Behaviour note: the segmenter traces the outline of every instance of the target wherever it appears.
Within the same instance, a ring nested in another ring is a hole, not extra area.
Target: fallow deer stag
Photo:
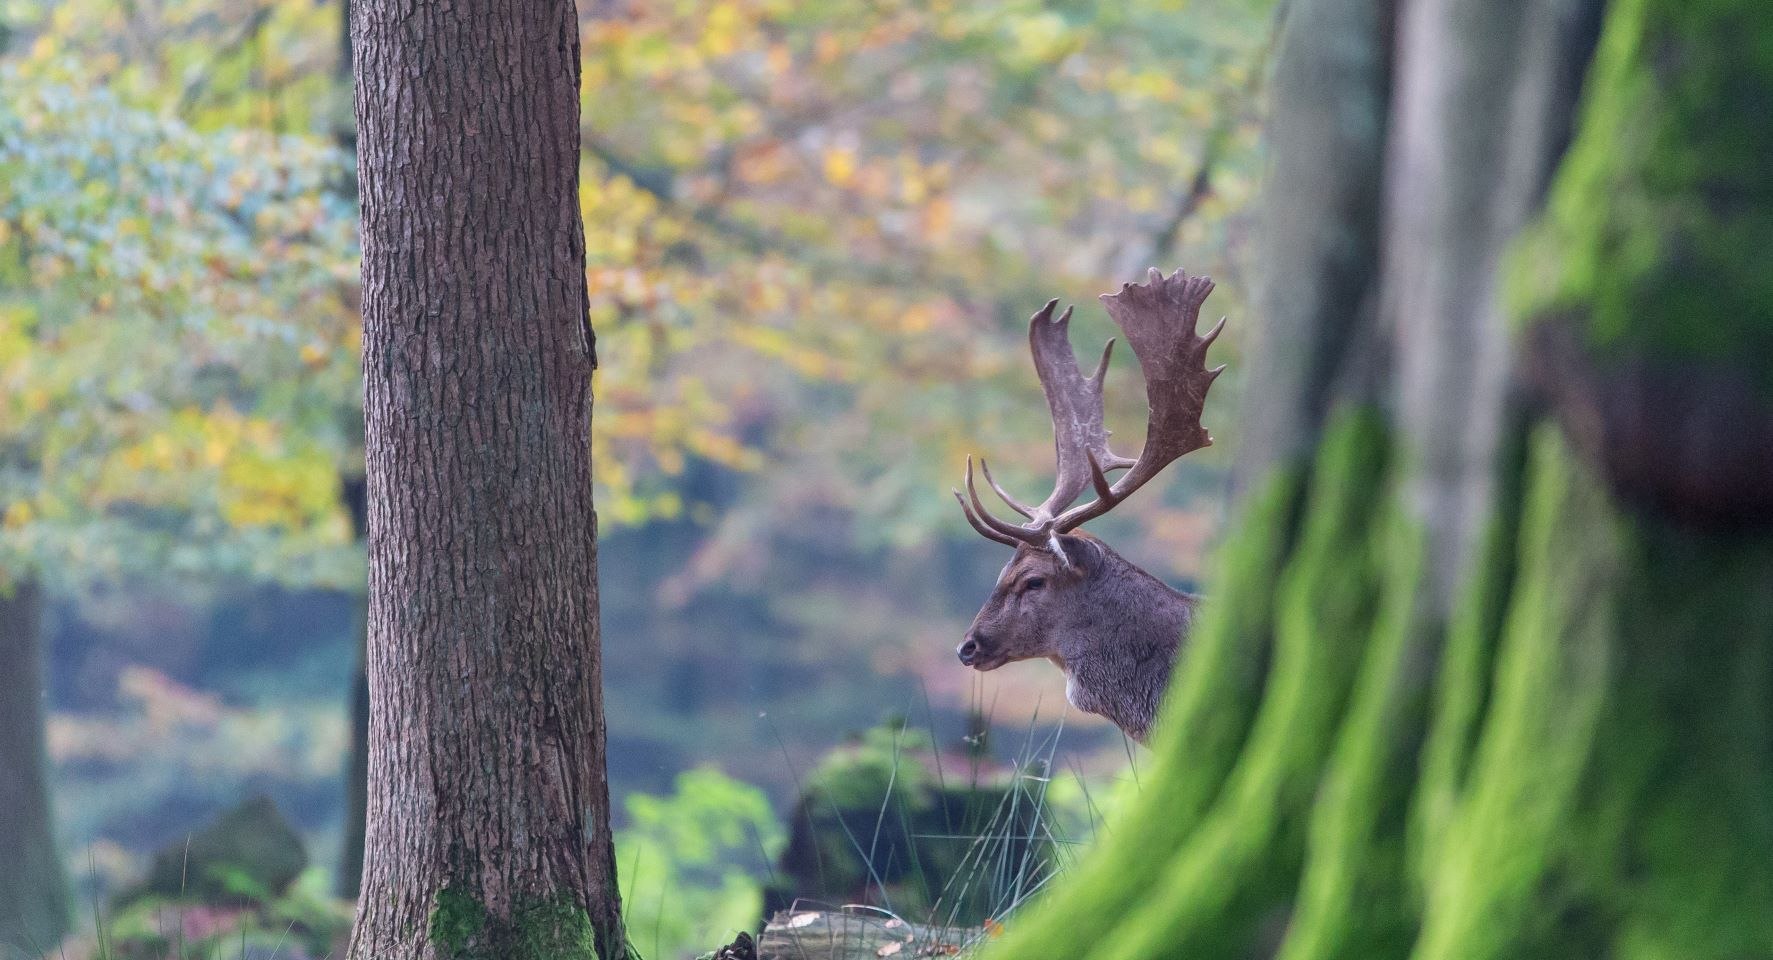
[[[1110,339],[1093,376],[1083,377],[1068,337],[1069,307],[1055,319],[1055,299],[1031,319],[1029,337],[1034,364],[1052,415],[1058,478],[1051,494],[1037,506],[1027,506],[1004,492],[982,458],[979,465],[987,483],[1025,522],[1016,525],[993,516],[979,499],[970,455],[965,474],[965,495],[954,491],[970,524],[983,536],[1016,549],[956,652],[963,664],[984,672],[1021,659],[1047,658],[1067,676],[1067,698],[1076,708],[1106,717],[1141,744],[1149,733],[1179,649],[1193,620],[1198,598],[1171,588],[1078,527],[1112,509],[1177,459],[1212,442],[1200,419],[1208,388],[1224,367],[1206,369],[1203,359],[1225,322],[1198,337],[1198,312],[1214,286],[1208,277],[1190,277],[1180,270],[1167,278],[1154,268],[1145,284],[1125,284],[1119,292],[1099,298],[1132,347],[1146,380],[1149,410],[1146,439],[1137,460],[1111,452],[1104,423],[1103,384],[1114,342]],[[1095,490],[1092,502],[1072,506],[1087,486]],[[1111,484],[1109,473],[1128,471]]]

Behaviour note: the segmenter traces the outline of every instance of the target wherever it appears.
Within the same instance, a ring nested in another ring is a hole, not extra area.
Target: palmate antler
[[[954,491],[970,524],[985,537],[1012,546],[1022,543],[1048,546],[1063,560],[1057,536],[1104,514],[1178,458],[1213,442],[1199,421],[1209,387],[1225,367],[1205,368],[1205,353],[1224,327],[1223,319],[1203,336],[1196,336],[1200,308],[1215,286],[1208,277],[1189,277],[1180,269],[1167,278],[1153,268],[1144,284],[1125,284],[1119,292],[1099,298],[1131,344],[1146,379],[1149,410],[1146,443],[1136,461],[1111,452],[1104,423],[1103,384],[1114,341],[1109,341],[1094,375],[1083,377],[1068,339],[1069,309],[1054,319],[1055,299],[1031,319],[1029,336],[1032,355],[1052,415],[1058,476],[1053,491],[1039,506],[1029,507],[1014,499],[993,479],[983,459],[979,463],[990,488],[1028,522],[1016,525],[995,517],[985,508],[976,490],[971,456],[966,463],[966,495]],[[1071,506],[1087,485],[1093,487],[1097,497],[1087,504]],[[1106,474],[1123,468],[1129,471],[1111,485]]]

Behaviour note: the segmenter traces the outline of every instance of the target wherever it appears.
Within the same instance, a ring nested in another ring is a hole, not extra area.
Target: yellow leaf
[[[9,529],[17,529],[29,523],[33,517],[33,512],[28,502],[22,501],[15,501],[9,505],[0,524]]]
[[[844,187],[852,181],[857,169],[857,159],[854,151],[848,148],[834,147],[826,150],[823,157],[823,172],[827,181],[838,187]]]

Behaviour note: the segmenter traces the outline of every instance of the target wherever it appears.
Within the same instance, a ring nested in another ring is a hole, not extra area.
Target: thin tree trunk
[[[33,578],[6,583],[0,579],[0,957],[14,949],[31,958],[53,950],[69,927],[68,893],[53,834],[45,739],[44,661],[42,652],[40,587]]]
[[[350,955],[355,960],[624,958],[608,805],[600,679],[594,511],[590,500],[589,387],[595,360],[587,316],[583,235],[577,193],[579,42],[570,0],[475,0],[443,6],[360,0],[354,12],[363,250],[369,551],[370,786],[363,885]]]

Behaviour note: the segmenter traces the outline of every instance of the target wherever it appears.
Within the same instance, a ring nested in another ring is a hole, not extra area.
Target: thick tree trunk
[[[363,249],[369,553],[370,783],[363,885],[350,955],[355,960],[414,958],[624,958],[610,831],[600,684],[595,538],[588,441],[593,345],[587,321],[583,234],[577,193],[579,48],[575,13],[569,0],[474,0],[444,6],[361,0],[354,11]]]
[[[1259,439],[1246,501],[1152,745],[1159,760],[1118,831],[1011,928],[992,956],[1140,960],[1255,957],[1452,960],[1620,956],[1698,960],[1773,956],[1773,492],[1773,290],[1760,257],[1773,242],[1773,199],[1763,167],[1773,148],[1773,63],[1764,54],[1773,14],[1762,2],[1425,0],[1382,10],[1395,29],[1352,0],[1296,0],[1272,119],[1277,179],[1347,142],[1320,131],[1388,130],[1376,312],[1358,283],[1323,283],[1361,273],[1341,257],[1376,208],[1351,217],[1349,184],[1322,173],[1327,199],[1296,203],[1297,177],[1269,195],[1288,199],[1269,228],[1270,275],[1303,269],[1266,348],[1303,351],[1257,364],[1254,421],[1276,431]],[[1287,78],[1338,76],[1324,65],[1365,62],[1395,36],[1397,84],[1383,119]]]
[[[16,954],[32,957],[53,951],[69,927],[68,894],[53,835],[45,740],[44,664],[42,652],[40,587],[33,578],[7,582],[0,577],[0,958]]]

